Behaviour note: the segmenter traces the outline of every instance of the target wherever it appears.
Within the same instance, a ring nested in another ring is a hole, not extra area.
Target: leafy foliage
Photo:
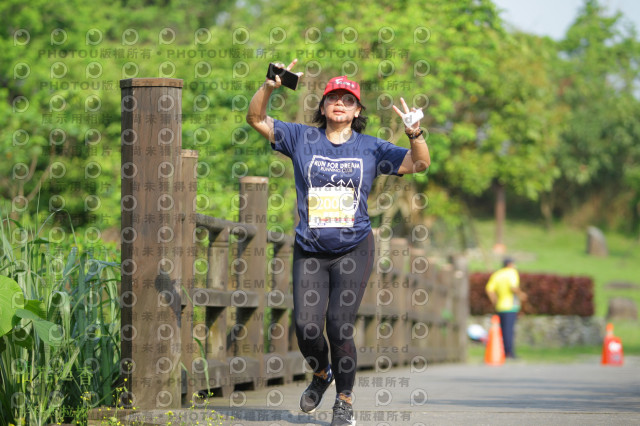
[[[72,406],[75,420],[82,422],[88,408],[101,404],[112,404],[112,389],[120,371],[119,335],[120,331],[116,263],[93,258],[88,252],[79,255],[76,246],[65,253],[65,247],[52,243],[43,237],[45,226],[34,231],[6,219],[0,227],[0,241],[2,249],[0,257],[0,332],[0,417],[3,421],[16,424],[47,424],[51,421],[62,421],[70,417],[65,410]]]
[[[634,28],[625,26],[619,13],[607,17],[604,9],[597,1],[588,0],[563,41],[558,46],[559,53],[564,59],[559,65],[560,101],[572,110],[562,130],[562,142],[556,149],[557,164],[561,173],[553,188],[553,201],[558,209],[565,212],[581,206],[595,196],[603,195],[605,204],[615,203],[616,198],[626,197],[627,207],[613,212],[600,208],[593,218],[601,223],[609,223],[629,230],[634,221],[638,226],[637,209],[640,193],[634,177],[636,164],[640,163],[640,150],[637,142],[640,137],[640,124],[637,119],[640,106],[638,95],[640,45]]]
[[[408,147],[400,121],[389,107],[403,97],[411,104],[425,109],[432,163],[429,173],[405,177],[411,194],[428,192],[431,198],[448,201],[418,213],[427,224],[436,216],[458,224],[465,197],[487,194],[496,180],[527,199],[537,200],[542,194],[543,212],[565,212],[588,200],[591,190],[622,185],[633,190],[630,208],[619,215],[630,216],[640,195],[637,186],[638,132],[638,44],[634,31],[621,28],[621,15],[607,16],[597,1],[589,0],[562,43],[526,34],[507,34],[491,0],[475,0],[381,3],[358,9],[332,3],[285,2],[278,0],[267,5],[260,1],[207,3],[174,1],[152,2],[108,0],[97,7],[76,0],[23,3],[13,0],[0,4],[0,101],[0,153],[9,160],[1,165],[0,196],[11,203],[12,218],[17,219],[24,212],[70,210],[74,224],[104,229],[118,225],[119,198],[120,78],[169,76],[183,79],[183,147],[199,150],[199,211],[233,220],[238,177],[246,174],[271,176],[272,192],[286,200],[270,206],[271,226],[289,229],[293,224],[293,174],[288,160],[272,153],[266,141],[244,123],[248,101],[263,80],[268,61],[289,63],[296,56],[305,75],[297,92],[281,89],[272,97],[270,114],[279,119],[309,123],[326,79],[342,73],[362,82],[363,100],[370,118],[369,133]],[[396,196],[397,209],[385,213],[390,217],[414,208]]]

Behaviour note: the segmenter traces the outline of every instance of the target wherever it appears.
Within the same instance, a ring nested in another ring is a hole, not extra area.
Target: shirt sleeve
[[[271,143],[272,149],[289,157],[292,157],[295,151],[299,138],[303,131],[302,126],[300,124],[284,122],[279,120],[274,120],[274,142]]]
[[[486,292],[495,292],[496,290],[496,285],[495,274],[496,273],[492,274],[491,275],[485,289]]]
[[[514,269],[512,272],[511,280],[510,284],[512,289],[519,288],[520,281],[519,278],[519,273]]]
[[[377,141],[376,157],[377,159],[376,176],[383,174],[390,175],[395,175],[402,176],[398,172],[400,166],[409,150],[406,148],[399,147],[387,141],[379,139]]]

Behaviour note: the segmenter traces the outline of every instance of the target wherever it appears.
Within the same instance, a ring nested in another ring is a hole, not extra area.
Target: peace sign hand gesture
[[[413,108],[409,109],[404,99],[400,97],[404,113],[398,108],[394,105],[393,106],[394,111],[401,117],[405,125],[405,133],[412,134],[420,128],[420,119],[424,116],[421,109]]]

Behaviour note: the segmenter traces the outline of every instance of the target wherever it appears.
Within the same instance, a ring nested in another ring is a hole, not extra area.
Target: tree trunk
[[[547,231],[551,229],[553,220],[553,195],[550,191],[550,193],[545,193],[541,194],[540,205],[541,212],[543,216],[545,224],[545,227]]]
[[[500,254],[505,253],[506,249],[504,242],[504,226],[506,215],[506,199],[505,188],[503,184],[497,182],[494,188],[496,197],[495,204],[495,220],[496,224],[495,241],[493,251]]]

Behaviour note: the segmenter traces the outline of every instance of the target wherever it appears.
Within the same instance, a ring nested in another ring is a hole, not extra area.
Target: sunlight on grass
[[[605,316],[609,297],[629,297],[640,305],[640,244],[635,239],[617,234],[606,234],[610,256],[603,258],[586,255],[586,230],[573,229],[563,225],[556,225],[550,231],[546,231],[543,227],[525,222],[508,222],[505,231],[505,241],[509,255],[515,256],[520,272],[548,272],[567,275],[585,275],[593,278],[595,286],[595,311],[598,316]],[[494,235],[494,221],[478,220],[476,226],[480,246],[486,256],[487,262],[483,259],[475,259],[470,262],[470,269],[476,271],[488,271],[500,266],[500,257],[493,256],[491,252]],[[608,283],[621,281],[638,284],[638,289],[621,290],[609,289],[604,286]]]
[[[561,348],[547,348],[524,346],[520,346],[516,348],[519,363],[520,362],[533,363],[572,363],[576,362],[599,363],[601,354],[601,347],[597,346],[580,346]],[[484,363],[484,356],[485,346],[478,344],[471,344],[468,348],[468,355],[467,362],[473,364],[479,364]]]
[[[556,224],[550,231],[534,223],[508,221],[505,228],[505,242],[508,254],[516,258],[518,269],[522,272],[536,273],[545,272],[566,275],[581,275],[593,277],[594,283],[595,316],[606,317],[609,299],[615,297],[625,297],[633,300],[640,307],[640,243],[636,238],[614,233],[605,233],[610,256],[604,257],[594,257],[586,254],[586,230],[572,228],[563,224]],[[490,220],[476,220],[475,227],[480,249],[470,261],[470,271],[492,271],[500,266],[501,258],[490,252],[494,242],[494,222]],[[616,335],[622,338],[626,353],[640,354],[640,321],[613,321]],[[625,282],[635,284],[638,288],[622,289],[612,289],[606,285],[612,282]]]

